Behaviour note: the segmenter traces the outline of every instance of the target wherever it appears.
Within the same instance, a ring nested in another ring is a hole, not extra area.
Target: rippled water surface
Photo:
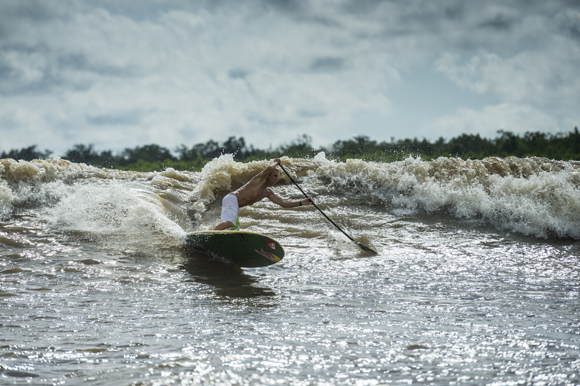
[[[242,228],[274,236],[287,250],[283,261],[268,268],[240,269],[182,250],[180,240],[187,230],[207,228],[217,220],[220,197],[255,172],[224,158],[211,172],[231,176],[230,182],[206,181],[201,173],[116,174],[114,178],[84,167],[69,174],[74,165],[65,164],[57,176],[28,179],[4,172],[4,216],[0,226],[0,384],[190,385],[349,385],[417,384],[490,385],[580,385],[580,244],[568,222],[579,218],[573,202],[564,217],[546,201],[533,208],[562,221],[530,231],[537,218],[514,207],[518,196],[509,196],[494,207],[506,207],[494,216],[485,213],[478,183],[471,181],[456,193],[456,201],[437,204],[419,191],[426,188],[420,181],[410,190],[386,188],[375,180],[374,187],[389,193],[379,197],[377,190],[366,192],[358,183],[361,170],[339,183],[333,174],[318,175],[312,173],[330,165],[309,166],[310,174],[295,160],[294,171],[322,209],[362,242],[370,244],[380,255],[368,255],[334,229],[313,207],[285,211],[266,202],[242,210]],[[283,196],[297,198],[300,193],[291,185],[283,183],[274,189]],[[573,185],[564,188],[577,193],[576,175],[560,176],[554,171],[545,172]],[[508,177],[480,189],[491,196]],[[541,236],[566,231],[568,236]],[[346,165],[336,164],[333,173],[338,173]],[[463,215],[469,207],[478,214]],[[534,187],[548,195],[546,186]],[[550,178],[539,171],[538,180]]]

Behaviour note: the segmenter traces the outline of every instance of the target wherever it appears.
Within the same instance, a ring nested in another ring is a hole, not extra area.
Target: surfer
[[[277,167],[280,163],[280,159],[276,158],[273,163],[260,172],[244,185],[235,191],[225,196],[222,202],[221,222],[213,230],[237,230],[239,227],[239,214],[240,208],[253,204],[267,197],[271,201],[282,207],[287,208],[296,207],[306,205],[311,205],[313,202],[310,197],[299,201],[290,201],[283,198],[272,191],[269,187],[277,183],[279,174]]]

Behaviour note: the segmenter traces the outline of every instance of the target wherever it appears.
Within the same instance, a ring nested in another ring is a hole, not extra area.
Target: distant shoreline
[[[178,170],[201,170],[206,163],[223,154],[233,154],[235,160],[241,162],[268,159],[284,156],[295,158],[311,158],[320,152],[325,152],[328,158],[344,161],[349,158],[362,159],[366,161],[387,162],[399,161],[411,156],[429,160],[441,157],[458,157],[464,159],[482,159],[488,157],[501,157],[514,156],[522,158],[534,156],[563,161],[580,160],[580,134],[576,126],[572,132],[554,134],[538,132],[527,132],[522,135],[500,130],[495,138],[484,138],[479,135],[464,134],[447,140],[442,137],[432,142],[425,139],[407,139],[388,142],[377,142],[366,136],[358,136],[348,140],[340,140],[327,147],[312,147],[310,136],[304,135],[286,145],[268,149],[258,149],[251,145],[247,145],[243,137],[237,138],[231,137],[222,144],[212,140],[189,147],[182,144],[172,150],[153,144],[128,148],[117,154],[109,150],[97,151],[93,145],[76,144],[60,157],[78,163],[121,170],[148,171],[162,170],[169,167]],[[37,144],[24,148],[0,152],[0,159],[7,158],[18,160],[47,159],[54,153],[48,149],[44,151],[37,150]]]

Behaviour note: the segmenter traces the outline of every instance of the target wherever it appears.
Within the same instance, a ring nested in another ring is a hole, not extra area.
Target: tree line
[[[469,159],[479,159],[496,156],[501,157],[512,156],[523,157],[536,156],[559,160],[580,160],[580,134],[577,127],[571,132],[554,134],[537,132],[527,132],[521,135],[507,131],[499,130],[495,138],[484,138],[479,135],[465,134],[447,140],[442,137],[432,142],[425,139],[408,139],[377,142],[366,136],[357,136],[348,140],[338,141],[327,147],[313,148],[311,136],[303,135],[288,144],[268,149],[259,149],[247,144],[243,137],[231,137],[222,143],[211,140],[189,146],[182,144],[172,150],[155,144],[126,148],[117,154],[109,150],[97,151],[92,144],[77,144],[65,152],[62,158],[73,162],[109,168],[140,171],[160,170],[170,167],[180,170],[199,170],[210,160],[223,154],[233,154],[237,161],[245,162],[287,156],[294,158],[309,158],[323,150],[330,159],[343,160],[357,158],[369,161],[390,162],[404,159],[410,155],[419,156],[426,160],[432,159],[442,156]],[[2,152],[0,158],[12,158],[18,160],[47,159],[54,153],[49,150],[41,151],[34,145],[29,147]]]

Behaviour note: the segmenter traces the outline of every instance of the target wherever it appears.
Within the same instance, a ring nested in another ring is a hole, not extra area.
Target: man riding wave
[[[255,176],[248,182],[237,190],[226,195],[222,202],[222,208],[221,221],[213,230],[224,230],[228,229],[235,230],[239,229],[239,214],[240,208],[253,204],[267,197],[271,201],[284,208],[288,208],[306,205],[311,205],[313,202],[310,197],[299,201],[289,201],[276,194],[269,186],[277,184],[279,173],[277,167],[280,163],[280,159],[276,158],[273,163]]]

